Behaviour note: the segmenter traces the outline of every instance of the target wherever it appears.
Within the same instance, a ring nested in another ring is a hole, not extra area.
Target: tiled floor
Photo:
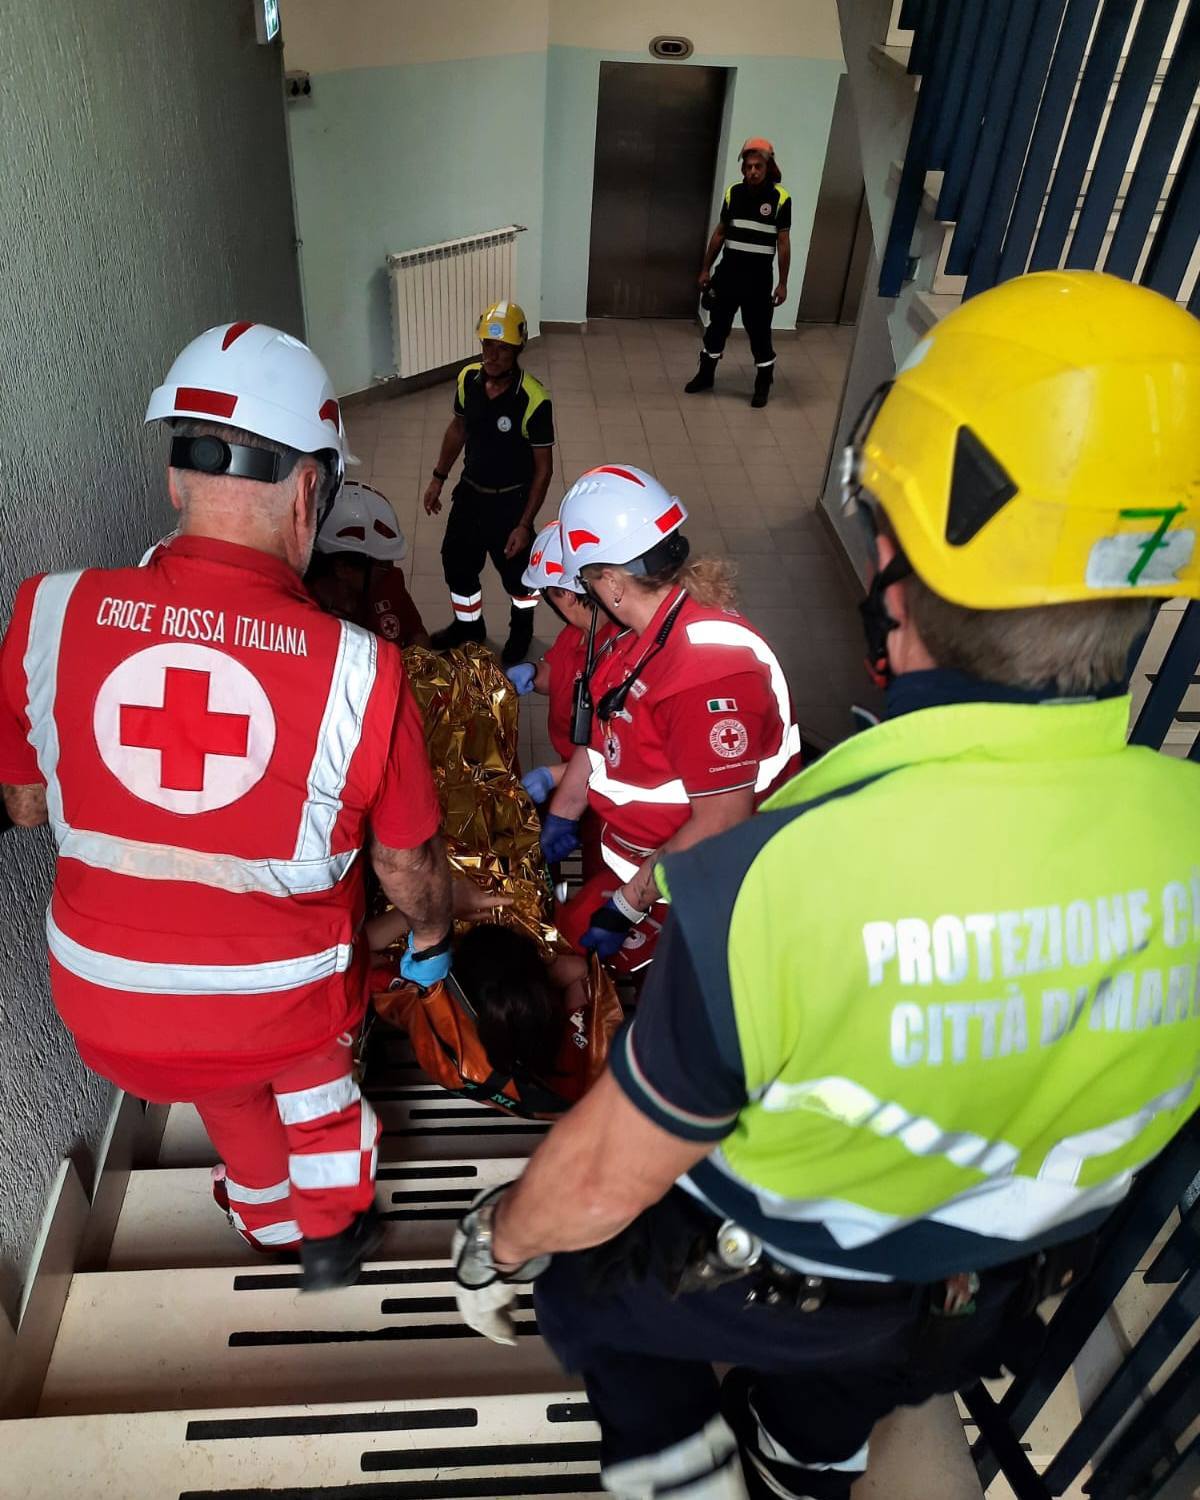
[[[554,477],[541,520],[550,519],[564,490],[586,469],[602,462],[626,461],[649,469],[682,498],[689,511],[688,534],[695,552],[715,552],[736,562],[743,611],[769,638],[790,678],[799,722],[821,741],[832,742],[849,733],[849,704],[874,701],[864,670],[862,640],[854,595],[814,508],[822,485],[853,329],[814,327],[778,341],[778,375],[768,408],[756,411],[747,404],[754,377],[744,335],[734,334],[720,368],[716,392],[689,396],[681,389],[696,367],[698,332],[690,323],[663,321],[597,321],[586,334],[547,334],[531,350],[525,363],[551,389],[558,437]],[[449,415],[449,385],[349,411],[350,445],[363,463],[354,473],[387,493],[410,540],[410,588],[430,630],[446,623],[450,613],[438,555],[445,517],[426,517],[419,503]],[[503,638],[508,619],[503,593],[490,566],[485,573],[485,609],[492,636]],[[523,751],[536,762],[550,754],[541,713],[524,714]],[[542,645],[552,639],[558,623],[543,605],[535,629]]]

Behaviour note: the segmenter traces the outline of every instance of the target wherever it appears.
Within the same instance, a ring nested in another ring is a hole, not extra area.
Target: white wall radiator
[[[408,377],[466,359],[479,349],[475,333],[478,317],[493,303],[516,295],[516,237],[525,227],[516,224],[479,234],[387,255],[390,278],[394,357],[398,375]]]

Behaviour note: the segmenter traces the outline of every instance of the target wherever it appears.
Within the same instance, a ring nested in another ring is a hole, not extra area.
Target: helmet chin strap
[[[874,684],[882,690],[893,676],[888,655],[888,636],[900,623],[891,616],[886,606],[885,594],[888,587],[913,573],[912,566],[902,551],[898,549],[885,568],[876,573],[865,597],[859,604],[867,645],[867,670]]]

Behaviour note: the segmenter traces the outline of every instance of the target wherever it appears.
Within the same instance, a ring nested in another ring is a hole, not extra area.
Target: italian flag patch
[[[736,712],[737,708],[736,700],[725,698],[718,699],[709,699],[707,705],[708,711],[712,713],[721,713]]]

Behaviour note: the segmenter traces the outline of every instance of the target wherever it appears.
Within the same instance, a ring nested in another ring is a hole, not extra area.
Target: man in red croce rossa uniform
[[[152,1101],[194,1101],[225,1166],[213,1191],[236,1227],[256,1249],[299,1248],[305,1291],[351,1284],[382,1235],[373,1195],[378,1122],[351,1075],[352,1031],[362,1013],[367,952],[358,932],[364,911],[362,852],[367,845],[387,895],[412,921],[405,972],[426,984],[448,971],[450,887],[421,724],[396,647],[319,609],[301,583],[320,519],[344,476],[345,445],[340,411],[323,366],[303,343],[270,327],[242,322],[209,329],[183,351],[151,398],[146,419],[171,426],[169,487],[180,530],[140,567],[40,575],[21,584],[0,658],[0,779],[12,821],[29,827],[49,821],[59,853],[47,927],[52,995],[85,1063],[130,1092]]]

